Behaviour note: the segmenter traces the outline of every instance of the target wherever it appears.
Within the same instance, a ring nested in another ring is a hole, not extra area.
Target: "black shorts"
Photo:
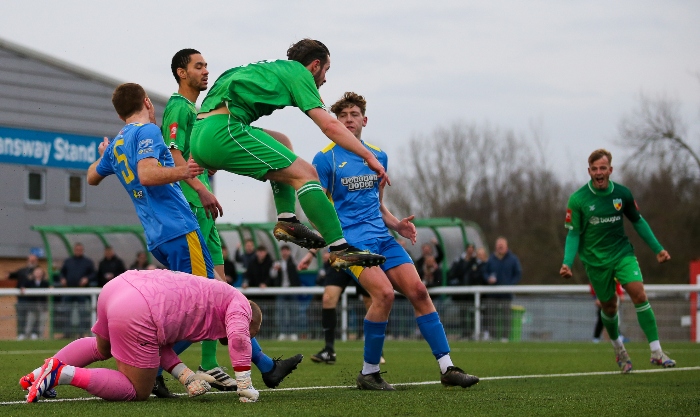
[[[357,294],[369,297],[369,295],[365,289],[350,275],[342,271],[338,271],[331,268],[325,277],[324,282],[324,286],[331,285],[341,287],[344,291],[347,286],[353,284],[357,287]]]

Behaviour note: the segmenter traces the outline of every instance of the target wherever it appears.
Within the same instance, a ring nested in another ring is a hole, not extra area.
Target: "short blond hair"
[[[603,157],[607,157],[609,165],[610,164],[612,164],[612,156],[610,152],[607,150],[602,148],[596,150],[592,152],[588,158],[588,162],[590,166],[592,164],[596,161],[602,158]]]

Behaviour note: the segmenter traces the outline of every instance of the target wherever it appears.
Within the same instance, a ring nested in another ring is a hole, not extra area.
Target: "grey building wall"
[[[114,89],[121,82],[0,39],[0,127],[16,128],[40,131],[91,136],[99,139],[105,136],[113,137],[123,125],[112,107],[111,96]],[[65,169],[6,163],[0,163],[0,257],[25,257],[31,247],[43,246],[40,235],[30,229],[32,225],[78,224],[85,225],[138,224],[138,219],[128,195],[116,178],[108,178],[98,187],[86,186],[86,204],[82,207],[73,207],[68,204],[68,174],[84,174],[85,170]],[[25,202],[28,174],[30,170],[46,172],[46,198],[44,204],[29,204]],[[159,121],[168,98],[149,93],[157,111]],[[125,260],[130,260],[131,250]],[[101,246],[96,252],[101,254]]]

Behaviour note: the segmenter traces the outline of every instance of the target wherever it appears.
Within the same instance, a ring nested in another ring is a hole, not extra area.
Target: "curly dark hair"
[[[143,101],[147,96],[145,91],[139,84],[131,83],[126,83],[118,86],[113,93],[112,100],[113,105],[116,111],[121,118],[125,119],[142,110],[143,106]]]
[[[328,48],[321,41],[305,38],[290,46],[286,53],[289,60],[294,60],[300,62],[302,65],[307,66],[316,59],[320,60],[321,64],[325,65],[330,55]]]
[[[331,106],[330,110],[337,116],[343,110],[350,107],[357,106],[360,110],[364,117],[366,110],[366,101],[364,97],[353,92],[346,92],[338,101]]]
[[[186,48],[179,51],[173,56],[171,63],[171,71],[179,85],[180,79],[177,73],[177,69],[180,68],[186,69],[191,60],[191,55],[197,54],[201,54],[200,52],[194,49],[190,48]]]

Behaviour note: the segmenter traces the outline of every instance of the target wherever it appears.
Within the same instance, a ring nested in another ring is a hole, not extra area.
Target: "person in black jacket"
[[[97,286],[102,287],[110,280],[126,271],[124,263],[115,253],[113,248],[110,246],[106,246],[104,250],[104,258],[98,263],[97,278]]]
[[[76,243],[73,248],[73,255],[64,261],[60,275],[60,283],[62,287],[73,288],[80,288],[93,287],[98,286],[95,277],[96,272],[93,261],[84,256],[84,245],[80,243]],[[90,309],[90,300],[88,296],[63,296],[63,303],[64,310],[67,314],[63,321],[64,338],[82,337],[84,335],[90,333],[91,318]]]
[[[255,249],[255,257],[249,263],[245,272],[242,288],[257,288],[264,289],[268,287],[271,283],[270,271],[273,265],[273,260],[265,246],[261,245]],[[259,305],[263,313],[263,317],[273,317],[272,313],[273,307],[271,300],[272,296],[264,296],[257,295],[248,297]],[[269,337],[269,333],[266,330],[264,337]]]
[[[24,302],[26,306],[26,321],[22,337],[23,338],[29,337],[32,341],[43,337],[46,329],[46,325],[48,317],[48,301],[47,296],[27,295],[23,295]],[[24,294],[25,289],[44,288],[49,288],[49,284],[46,273],[43,268],[38,266],[33,269],[31,274],[22,279],[18,284],[21,293]]]
[[[452,265],[448,273],[448,279],[449,285],[458,286],[463,286],[484,285],[484,270],[488,256],[480,258],[476,256],[474,244],[468,244],[465,249],[464,253]],[[473,334],[474,324],[474,294],[464,294],[462,295],[454,295],[453,299],[459,307],[460,324],[463,338],[478,338]],[[484,254],[484,250],[480,249]]]
[[[298,334],[303,326],[301,324],[300,310],[301,306],[297,295],[278,295],[276,299],[276,317],[279,335],[277,340],[287,340],[298,341]],[[275,287],[298,287],[302,285],[297,271],[297,266],[291,256],[291,248],[287,245],[282,245],[280,249],[281,260],[274,262],[270,272],[271,279],[270,286]]]
[[[425,267],[424,269],[424,264],[428,256],[434,256],[435,261],[439,267],[444,259],[444,253],[437,239],[433,238],[430,243],[426,243],[421,246],[421,257],[415,261],[415,266],[421,279],[426,282],[426,278],[424,275]],[[433,255],[433,246],[435,249],[435,255]]]

